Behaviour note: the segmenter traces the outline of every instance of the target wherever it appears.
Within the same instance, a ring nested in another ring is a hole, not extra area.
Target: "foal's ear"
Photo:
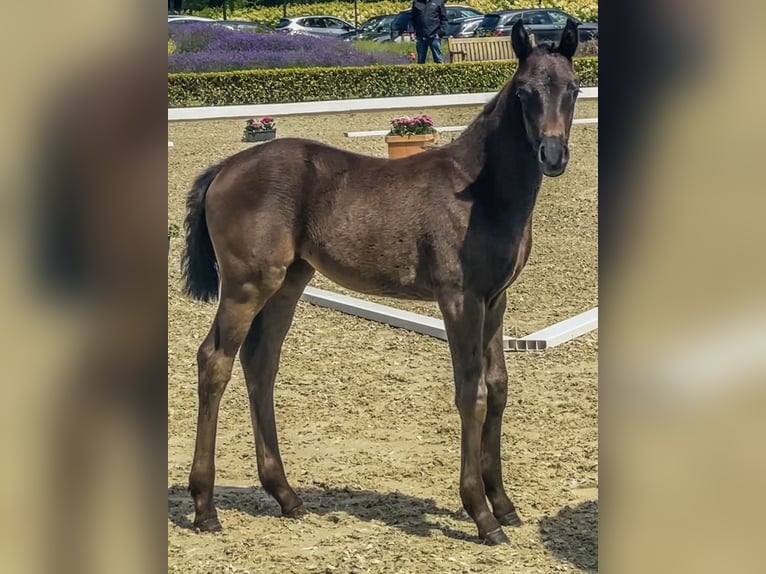
[[[524,26],[521,18],[519,18],[514,25],[511,32],[512,46],[515,53],[519,60],[525,60],[528,56],[532,49],[529,36]]]
[[[570,18],[568,18],[564,29],[561,38],[557,51],[569,59],[572,59],[577,49],[579,40],[578,25],[575,21]]]

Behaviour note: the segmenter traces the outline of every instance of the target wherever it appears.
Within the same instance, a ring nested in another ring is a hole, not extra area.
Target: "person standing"
[[[417,64],[425,64],[428,51],[430,49],[434,63],[443,63],[443,58],[441,50],[441,39],[447,35],[447,15],[445,5],[445,0],[414,0],[411,10],[412,22],[416,38]]]

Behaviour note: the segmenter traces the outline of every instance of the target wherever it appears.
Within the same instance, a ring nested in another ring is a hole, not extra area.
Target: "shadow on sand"
[[[379,521],[413,535],[426,537],[433,530],[439,530],[446,536],[454,539],[478,542],[479,538],[449,527],[442,518],[460,521],[469,520],[465,513],[441,508],[431,499],[425,499],[395,492],[382,494],[377,492],[347,488],[311,488],[296,490],[311,513],[321,516],[344,512],[363,521]],[[256,517],[267,516],[280,517],[279,505],[260,487],[215,487],[215,506],[220,510],[237,510]],[[182,528],[193,529],[188,516],[194,513],[191,498],[185,487],[173,486],[168,489],[168,514],[170,521]]]
[[[449,522],[471,522],[465,512],[441,508],[432,500],[395,492],[385,493],[347,488],[331,488],[309,487],[297,491],[312,514],[323,516],[339,513],[351,515],[362,521],[378,521],[412,535],[426,537],[434,530],[441,531],[445,536],[457,540],[479,543],[478,536],[449,527]],[[540,524],[541,538],[546,548],[555,556],[589,572],[597,572],[597,502],[586,502],[573,509],[568,507],[561,510],[556,516],[543,518]],[[279,505],[261,487],[215,487],[215,503],[219,510],[235,510],[257,517],[280,517]],[[186,487],[174,486],[168,489],[168,516],[171,522],[183,529],[194,529],[189,517],[193,513],[193,505]]]
[[[543,518],[540,523],[540,534],[546,548],[553,556],[566,561],[587,572],[594,573],[598,572],[598,501],[587,501],[573,508],[569,507],[563,508],[556,516]]]

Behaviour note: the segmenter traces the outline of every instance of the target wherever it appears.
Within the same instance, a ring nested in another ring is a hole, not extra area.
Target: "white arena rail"
[[[344,132],[344,136],[352,138],[359,137],[367,137],[384,136],[389,133],[389,130],[373,130],[367,131]],[[467,126],[447,126],[443,127],[436,127],[437,132],[443,133],[463,131]],[[581,118],[572,120],[574,125],[583,125],[598,124],[598,118]]]
[[[485,93],[374,98],[293,103],[198,107],[168,108],[168,121],[183,121],[244,118],[255,116],[277,116],[368,111],[378,111],[398,109],[444,107],[485,104],[495,96],[496,92]],[[579,99],[598,99],[598,87],[582,89]]]
[[[443,320],[415,313],[337,293],[312,287],[306,287],[300,299],[305,302],[394,327],[401,328],[447,341],[447,336]],[[592,309],[521,338],[504,336],[503,343],[505,351],[518,352],[542,351],[554,347],[597,329],[598,325],[598,307]]]

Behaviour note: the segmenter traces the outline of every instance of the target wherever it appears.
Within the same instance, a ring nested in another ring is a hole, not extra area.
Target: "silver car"
[[[321,37],[338,37],[356,29],[352,24],[332,16],[300,16],[302,17],[283,18],[279,23],[276,29],[277,32],[281,33],[304,34]]]

